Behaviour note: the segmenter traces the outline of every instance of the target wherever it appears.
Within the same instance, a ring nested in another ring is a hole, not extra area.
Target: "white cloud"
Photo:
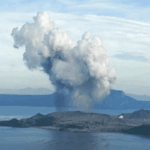
[[[118,80],[115,86],[126,91],[132,89],[133,92],[139,91],[140,93],[141,86],[150,86],[150,78],[149,80],[150,73],[149,69],[150,65],[146,62],[136,62],[133,60],[127,61],[118,59],[113,57],[116,54],[126,52],[136,55],[141,55],[149,60],[150,60],[150,24],[143,22],[124,19],[116,17],[101,16],[93,15],[78,15],[66,13],[61,13],[49,12],[52,20],[54,20],[57,27],[61,27],[76,41],[81,38],[81,36],[84,32],[89,31],[93,35],[97,35],[103,39],[104,45],[110,56],[112,66],[115,67],[118,74]],[[26,13],[13,13],[15,12],[6,13],[2,12],[4,13],[0,13],[0,32],[1,30],[0,39],[0,79],[1,83],[0,88],[22,88],[30,86],[33,87],[46,87],[51,88],[51,86],[46,75],[38,71],[31,72],[25,67],[22,59],[23,49],[15,50],[13,47],[13,41],[10,35],[12,28],[20,26],[26,22],[32,22],[32,16],[36,16],[36,12]],[[133,90],[136,86],[136,91]],[[37,80],[39,80],[38,84],[37,86]]]

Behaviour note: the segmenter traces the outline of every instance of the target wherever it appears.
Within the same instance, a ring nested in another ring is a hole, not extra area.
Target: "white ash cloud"
[[[20,29],[16,28],[12,29],[12,35],[14,39],[14,47],[17,48],[24,46],[25,48],[25,52],[23,56],[25,63],[29,69],[33,70],[36,69],[42,69],[45,73],[49,75],[50,80],[55,87],[57,92],[62,93],[66,91],[66,90],[71,93],[71,98],[73,102],[76,106],[83,107],[89,107],[93,102],[101,99],[104,95],[108,94],[112,83],[114,83],[116,79],[116,74],[114,69],[110,67],[109,57],[107,51],[104,49],[102,40],[96,36],[91,37],[90,33],[84,33],[81,39],[76,43],[69,37],[65,31],[59,28],[54,28],[54,22],[50,21],[49,16],[46,12],[38,12],[36,17],[33,17],[34,21],[33,23],[27,23],[23,25]]]

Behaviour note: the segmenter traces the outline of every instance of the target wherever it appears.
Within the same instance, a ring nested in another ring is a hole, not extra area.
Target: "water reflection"
[[[50,132],[50,137],[52,137],[52,141],[50,141],[47,143],[49,146],[49,148],[56,150],[61,150],[63,146],[63,148],[65,150],[95,150],[104,149],[104,150],[108,148],[110,143],[110,142],[106,140],[104,136],[97,135],[94,133],[77,133],[63,132],[53,131],[55,132]]]

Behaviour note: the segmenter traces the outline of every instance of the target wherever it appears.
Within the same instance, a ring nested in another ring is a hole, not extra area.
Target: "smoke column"
[[[57,92],[61,94],[68,92],[70,93],[72,102],[75,105],[79,107],[88,107],[92,105],[96,101],[100,101],[102,97],[109,93],[110,88],[112,83],[116,80],[116,74],[114,69],[110,68],[109,63],[109,59],[107,51],[104,49],[102,40],[96,36],[91,37],[90,33],[84,33],[81,39],[76,43],[69,37],[65,31],[59,28],[54,28],[54,22],[50,21],[48,13],[44,12],[38,12],[36,17],[33,17],[34,22],[25,24],[19,29],[15,27],[12,31],[12,35],[14,39],[14,47],[17,48],[24,46],[25,50],[23,57],[25,63],[30,70],[39,69],[49,75],[49,78],[55,87]]]
[[[65,95],[60,93],[55,93],[54,96],[54,103],[57,110],[57,111],[61,111],[66,110],[66,102]]]

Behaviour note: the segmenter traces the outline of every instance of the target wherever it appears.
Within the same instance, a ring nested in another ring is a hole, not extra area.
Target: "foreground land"
[[[81,132],[114,132],[123,133],[134,134],[150,136],[150,111],[144,110],[140,110],[129,114],[122,114],[118,116],[114,116],[103,114],[93,113],[89,113],[77,111],[71,112],[57,112],[51,113],[47,115],[37,114],[35,116],[28,118],[19,120],[15,119],[14,119],[7,121],[0,121],[0,126],[18,127],[22,128],[29,127],[35,127],[47,129],[53,129],[62,131]]]

